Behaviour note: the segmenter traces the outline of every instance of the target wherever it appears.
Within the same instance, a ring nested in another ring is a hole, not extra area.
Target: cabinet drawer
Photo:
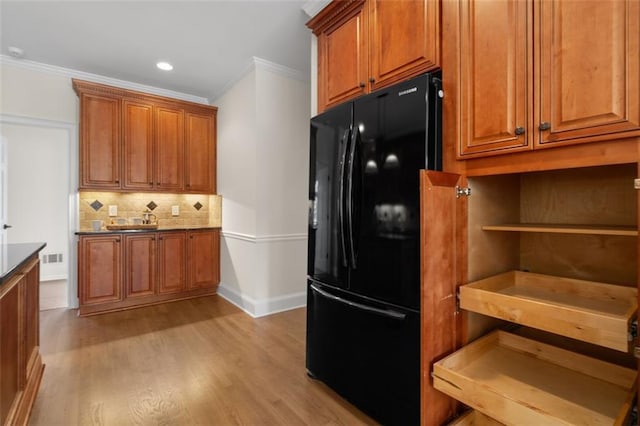
[[[500,422],[507,424],[552,425],[561,424],[592,425],[619,424],[626,418],[631,409],[635,391],[636,371],[500,331],[496,331],[466,346],[462,349],[434,364],[434,387],[443,392]]]
[[[485,279],[460,287],[460,304],[461,308],[524,325],[618,350],[627,352],[629,348],[628,336],[629,324],[636,314],[637,308],[637,288],[516,271],[512,271]]]

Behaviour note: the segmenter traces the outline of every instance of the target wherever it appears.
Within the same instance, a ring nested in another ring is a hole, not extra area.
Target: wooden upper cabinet
[[[124,177],[123,188],[146,190],[153,188],[154,170],[153,106],[154,104],[133,100],[123,100],[123,161]]]
[[[407,1],[369,0],[370,13],[369,17],[370,39],[369,47],[370,53],[371,90],[386,86],[416,75],[439,65],[440,46],[439,39],[439,2],[431,0]]]
[[[531,31],[532,3],[517,0],[502,1],[469,1],[460,3],[460,86],[460,140],[459,153],[464,156],[477,153],[518,151],[531,149],[532,145],[528,140],[527,133],[530,117],[528,106],[531,101]]]
[[[439,28],[440,2],[432,0],[413,0],[399,1],[381,0],[349,1],[335,0],[307,24],[317,37],[318,55],[318,111],[323,110],[358,96],[409,78],[439,66],[440,48]]]
[[[540,85],[538,90],[539,100],[535,123],[549,129],[540,131],[536,146],[547,146],[640,135],[640,4],[637,0],[615,1],[570,1],[548,0],[536,3],[539,20],[538,74]]]
[[[125,192],[144,191],[216,193],[216,107],[172,99],[74,79],[73,86],[80,99],[80,189],[106,189]]]
[[[366,45],[367,31],[367,15],[364,2],[352,2],[347,9],[341,10],[341,17],[337,21],[316,33],[318,40],[318,94],[319,106],[323,109],[340,103],[364,93],[368,78],[368,54]]]
[[[459,139],[457,158],[481,157],[556,146],[640,136],[640,4],[637,0],[604,1],[515,0],[499,1],[470,0],[465,2],[449,2],[443,6],[443,42],[448,51],[443,60],[445,78],[445,102],[455,102],[454,106],[444,109],[453,112]]]
[[[120,188],[120,126],[121,102],[119,98],[106,95],[90,94],[81,94],[80,102],[80,188],[115,189]]]
[[[156,124],[155,128],[156,134],[156,187],[163,190],[172,191],[180,191],[183,189],[184,173],[184,113],[182,109],[175,108],[168,106],[161,106],[156,108]]]
[[[216,155],[216,143],[214,136],[216,132],[216,123],[215,116],[188,111],[186,111],[185,116],[185,176],[185,190],[191,192],[216,192],[216,177],[215,173]]]

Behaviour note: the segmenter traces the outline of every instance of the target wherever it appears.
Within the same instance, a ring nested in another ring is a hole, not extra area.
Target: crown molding
[[[315,17],[318,13],[324,9],[332,0],[311,0],[307,2],[302,6],[303,11],[311,18]]]
[[[197,96],[160,88],[131,82],[76,70],[23,59],[16,59],[7,55],[2,54],[0,57],[0,65],[9,65],[60,76],[79,79],[135,91],[143,92],[157,95],[201,104],[210,105],[209,99],[204,97]]]
[[[227,83],[221,90],[221,91],[211,98],[215,103],[219,97],[223,96],[228,91],[251,72],[257,69],[265,70],[277,74],[286,78],[308,83],[310,77],[307,74],[295,69],[288,67],[254,56],[245,67],[243,71],[239,73],[236,77]]]

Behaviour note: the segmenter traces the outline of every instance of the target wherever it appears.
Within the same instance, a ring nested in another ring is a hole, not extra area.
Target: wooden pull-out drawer
[[[512,271],[485,279],[460,287],[460,308],[547,331],[561,335],[625,352],[629,352],[629,326],[636,315],[637,307],[637,288],[516,271]]]
[[[496,331],[477,340],[434,364],[433,376],[435,388],[494,419],[505,424],[548,425],[610,425],[622,423],[631,410],[634,397],[637,371],[629,369],[501,331]]]

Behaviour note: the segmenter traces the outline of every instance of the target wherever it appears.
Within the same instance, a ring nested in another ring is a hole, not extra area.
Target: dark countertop
[[[1,285],[12,276],[15,271],[19,270],[22,265],[30,258],[35,255],[46,246],[46,243],[20,243],[18,244],[8,244],[0,245],[0,285]]]
[[[156,229],[144,229],[122,230],[109,230],[95,231],[91,230],[79,231],[75,232],[76,235],[105,235],[109,234],[134,233],[145,233],[179,231],[201,230],[218,229],[222,229],[220,227],[205,225],[182,226],[172,225],[174,226],[160,226]]]

